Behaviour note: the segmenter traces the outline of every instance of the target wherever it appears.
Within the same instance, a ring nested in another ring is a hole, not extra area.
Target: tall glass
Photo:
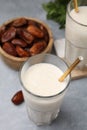
[[[77,67],[82,70],[87,69],[87,0],[78,0],[78,6],[79,12],[77,13],[75,12],[74,5],[74,0],[71,0],[68,5],[67,8],[66,20],[65,35],[65,44],[66,42],[65,49],[65,56],[66,60],[70,65],[79,55],[80,57],[80,55],[84,57],[84,61],[80,63]]]
[[[64,89],[60,92],[55,95],[51,96],[41,96],[35,95],[35,94],[30,92],[23,83],[23,77],[25,74],[25,73],[29,68],[30,67],[35,64],[40,63],[49,63],[54,65],[61,69],[63,72],[68,68],[67,64],[61,59],[58,57],[54,55],[48,54],[39,54],[37,55],[32,57],[26,62],[25,63],[22,68],[20,74],[20,78],[23,88],[23,92],[25,100],[28,113],[30,119],[37,125],[42,125],[49,124],[55,119],[56,119],[60,110],[61,104],[64,97],[66,91],[70,82],[70,75],[69,75],[67,84],[66,85]],[[32,82],[34,82],[33,80],[32,78]],[[50,90],[50,85],[49,88]],[[54,74],[53,76],[55,76]]]

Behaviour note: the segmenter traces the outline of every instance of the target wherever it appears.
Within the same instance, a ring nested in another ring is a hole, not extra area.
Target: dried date
[[[13,27],[10,28],[2,34],[1,40],[2,42],[6,42],[9,41],[15,37],[16,33],[16,29]]]
[[[4,49],[2,50],[6,50],[4,51],[11,55],[16,56],[17,56],[17,53],[15,48],[14,45],[13,45],[9,42],[5,42],[2,47]]]
[[[30,49],[30,54],[33,55],[37,54],[41,52],[45,49],[47,45],[45,41],[40,41],[35,43],[34,43],[32,47]]]
[[[0,40],[2,36],[2,35],[5,31],[6,27],[4,26],[3,25],[0,29]]]
[[[29,20],[28,23],[28,25],[35,25],[35,27],[37,23],[35,21],[31,20]]]
[[[31,44],[33,42],[34,38],[34,36],[32,36],[29,32],[25,30],[21,30],[19,33],[20,37],[24,40],[29,44]]]
[[[39,26],[42,31],[43,31],[44,35],[44,39],[46,42],[47,44],[49,41],[49,36],[47,31],[45,27],[41,25]]]
[[[38,38],[43,38],[44,34],[43,31],[42,31],[37,27],[33,25],[29,25],[31,26],[28,26],[27,31],[31,34]]]
[[[19,91],[12,97],[11,101],[16,105],[17,105],[21,104],[24,100],[23,94],[21,90]]]
[[[12,25],[15,27],[20,27],[26,24],[27,24],[27,20],[24,18],[19,18],[21,19],[16,19],[13,23]]]
[[[22,47],[26,47],[27,45],[27,44],[24,40],[15,38],[16,39],[14,39],[10,42],[14,45],[18,45]]]
[[[19,57],[29,57],[30,56],[29,52],[25,50],[19,46],[16,46],[16,51]]]

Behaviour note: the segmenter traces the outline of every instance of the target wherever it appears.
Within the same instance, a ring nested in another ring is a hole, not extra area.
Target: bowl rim
[[[8,24],[17,19],[23,18],[35,21],[41,24],[46,28],[49,35],[49,42],[47,46],[41,53],[46,53],[49,49],[51,45],[52,47],[54,39],[53,38],[53,34],[49,26],[44,22],[43,21],[36,18],[28,17],[23,17],[25,16],[21,17],[16,17],[8,20],[1,25],[0,28]],[[20,58],[22,57],[16,57],[9,54],[2,49],[1,45],[0,44],[0,53],[7,58],[12,60],[15,61],[25,61],[30,57],[26,57]]]

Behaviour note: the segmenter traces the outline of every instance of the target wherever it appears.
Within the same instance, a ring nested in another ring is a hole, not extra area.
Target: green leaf
[[[66,13],[67,5],[70,0],[56,0],[53,2],[51,1],[47,3],[43,3],[42,5],[44,9],[47,13],[46,17],[48,18],[46,19],[50,19],[58,23],[59,25],[60,23],[60,28],[64,28],[65,26]]]

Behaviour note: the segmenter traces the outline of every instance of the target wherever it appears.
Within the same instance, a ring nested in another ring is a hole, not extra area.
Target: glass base
[[[55,120],[57,118],[60,110],[59,109],[49,112],[43,112],[35,110],[33,110],[33,109],[28,107],[27,111],[28,111],[29,118],[38,126],[45,125],[50,125],[54,119]]]

